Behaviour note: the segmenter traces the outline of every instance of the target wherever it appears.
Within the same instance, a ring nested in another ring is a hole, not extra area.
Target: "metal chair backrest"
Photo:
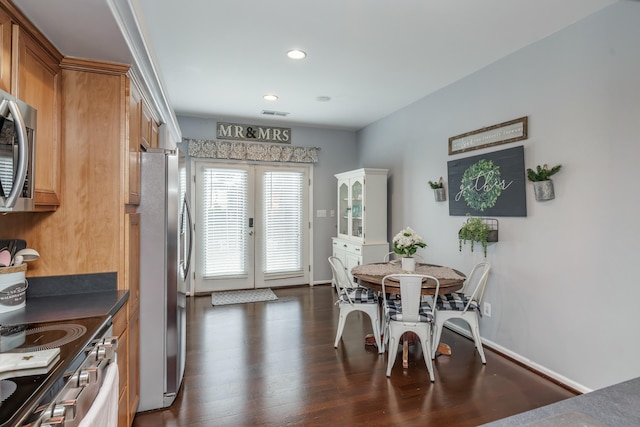
[[[385,287],[385,283],[390,280],[399,280],[400,284],[400,294],[402,310],[402,322],[407,323],[415,323],[419,322],[419,311],[421,303],[421,292],[423,287],[428,279],[435,281],[436,285],[435,290],[435,296],[439,291],[440,283],[438,279],[430,275],[416,274],[392,274],[385,276],[382,280],[382,291],[386,307],[386,297],[387,291]],[[434,317],[435,304],[431,304],[430,313]]]
[[[332,270],[334,283],[339,294],[344,289],[355,287],[351,283],[345,267],[339,258],[334,256],[328,258]]]
[[[468,297],[468,301],[463,311],[466,312],[473,301],[477,302],[478,306],[480,306],[483,298],[489,274],[491,267],[489,263],[481,262],[474,266],[470,274],[469,274],[461,291]]]

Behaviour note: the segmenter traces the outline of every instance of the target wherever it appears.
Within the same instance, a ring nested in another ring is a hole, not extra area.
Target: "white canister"
[[[26,290],[28,285],[25,276],[27,268],[26,263],[18,266],[0,268],[0,313],[12,311],[25,307],[26,303]]]

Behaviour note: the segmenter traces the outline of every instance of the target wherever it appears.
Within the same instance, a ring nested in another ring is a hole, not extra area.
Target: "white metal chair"
[[[486,365],[486,360],[483,349],[479,329],[479,318],[481,315],[481,305],[485,290],[490,269],[490,264],[482,262],[474,266],[463,287],[460,291],[444,295],[439,295],[436,300],[436,306],[435,325],[432,349],[432,358],[435,358],[442,331],[443,326],[446,321],[452,319],[461,319],[467,322],[477,350],[481,358],[482,363]]]
[[[347,316],[354,311],[360,311],[368,315],[372,325],[373,333],[379,353],[383,353],[384,349],[381,343],[381,338],[379,308],[377,292],[371,289],[360,287],[355,287],[350,282],[345,268],[339,258],[333,256],[328,258],[333,273],[333,277],[338,293],[338,298],[337,303],[340,310],[338,326],[334,344],[334,348],[337,348],[343,332]]]
[[[435,294],[439,291],[440,284],[438,279],[432,276],[420,274],[394,274],[385,276],[382,280],[382,293],[384,297],[383,309],[385,322],[384,343],[388,343],[388,360],[386,374],[389,377],[397,356],[398,348],[402,335],[407,332],[413,332],[421,342],[423,357],[428,370],[431,382],[435,381],[433,366],[431,358],[431,344],[432,326],[434,319],[434,307],[426,301],[421,299],[422,282],[428,279],[436,283]],[[386,299],[385,283],[390,280],[400,281],[400,299]]]

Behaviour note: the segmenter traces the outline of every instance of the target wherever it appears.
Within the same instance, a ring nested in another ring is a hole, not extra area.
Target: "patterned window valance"
[[[246,160],[272,162],[318,163],[318,151],[321,149],[317,147],[305,147],[277,144],[230,141],[206,140],[183,138],[183,142],[188,143],[188,152],[191,157],[219,159]]]

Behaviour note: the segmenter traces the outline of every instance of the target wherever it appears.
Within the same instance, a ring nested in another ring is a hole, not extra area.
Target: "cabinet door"
[[[158,148],[159,146],[159,127],[157,123],[156,122],[152,120],[151,125],[151,139],[150,144],[152,148]]]
[[[126,218],[125,241],[128,246],[127,260],[127,264],[125,268],[127,273],[126,280],[128,289],[130,294],[129,301],[130,311],[135,311],[139,306],[140,288],[139,284],[140,270],[139,264],[140,254],[140,213],[126,213]]]
[[[128,350],[128,335],[127,322],[128,302],[116,314],[113,319],[113,333],[118,337],[117,360],[119,375],[119,393],[118,416],[118,427],[129,427],[128,402],[128,373],[127,369],[129,357]]]
[[[135,310],[129,319],[128,332],[129,332],[128,355],[128,390],[129,400],[128,404],[129,412],[129,420],[133,420],[138,407],[139,399],[140,366],[139,353],[139,310]]]
[[[142,101],[141,94],[134,84],[130,82],[129,85],[130,89],[129,96],[129,130],[128,153],[127,161],[125,165],[125,203],[128,204],[138,205],[140,201],[140,174],[141,154],[140,150],[141,134]]]
[[[0,57],[0,89],[6,92],[10,92],[11,88],[11,74],[12,34],[12,22],[10,17],[4,11],[0,10],[0,50],[1,48]]]
[[[18,58],[13,58],[12,86],[14,95],[37,110],[37,117],[35,177],[35,200],[36,208],[40,210],[55,210],[60,203],[60,157],[61,153],[59,129],[60,77],[60,70],[59,63],[33,39],[27,34],[22,31],[18,25],[13,25],[13,43],[17,43]]]
[[[347,238],[349,235],[350,212],[349,197],[349,180],[338,180],[338,233],[340,237]]]
[[[152,146],[151,139],[152,141],[152,126],[153,120],[149,109],[144,101],[142,101],[141,104],[140,129],[140,143],[145,149]]]
[[[140,287],[139,284],[140,270],[139,266],[140,250],[140,213],[126,213],[126,226],[125,237],[128,246],[127,263],[126,269],[127,273],[127,284],[130,294],[128,305],[128,398],[127,406],[129,413],[129,420],[133,420],[138,406],[139,398],[139,300]]]
[[[350,203],[351,209],[350,226],[349,228],[351,237],[357,239],[362,239],[363,235],[363,224],[364,210],[363,206],[364,182],[364,178],[356,178],[351,180],[350,181]]]

